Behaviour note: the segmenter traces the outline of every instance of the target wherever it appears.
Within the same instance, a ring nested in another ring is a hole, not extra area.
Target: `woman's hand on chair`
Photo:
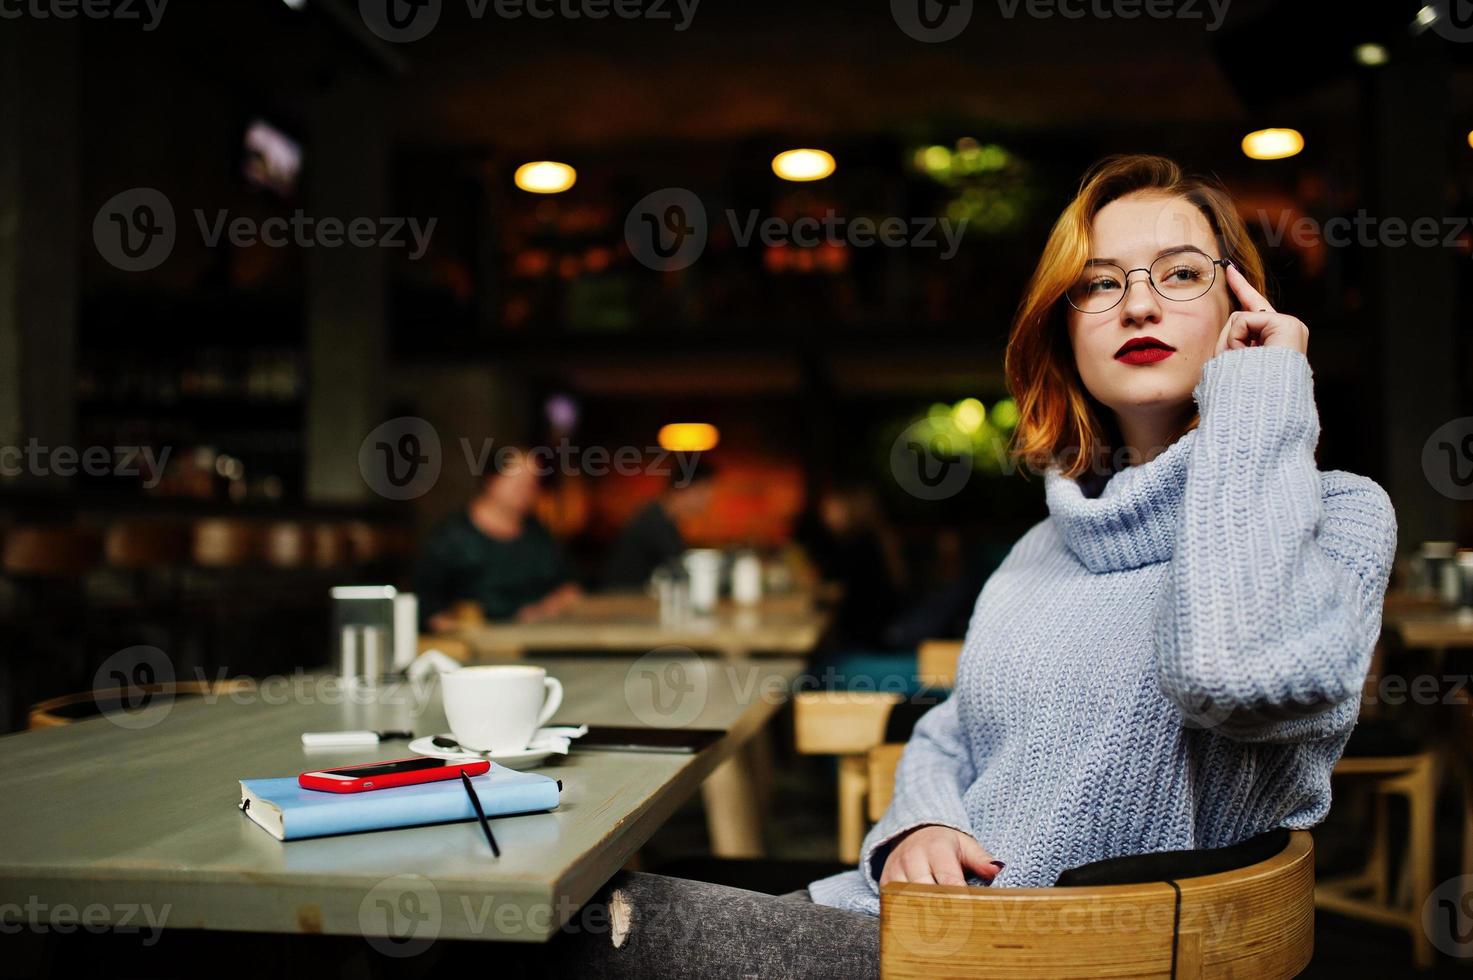
[[[1001,871],[1001,865],[971,836],[949,827],[937,825],[927,825],[910,832],[895,845],[885,862],[880,881],[881,885],[893,882],[905,882],[965,885],[968,872],[990,881]]]

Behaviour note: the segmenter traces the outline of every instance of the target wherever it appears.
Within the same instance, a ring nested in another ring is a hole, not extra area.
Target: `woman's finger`
[[[994,862],[993,856],[974,839],[970,838],[961,838],[958,850],[958,857],[963,867],[982,877],[990,879],[996,876],[1000,869]]]
[[[1251,284],[1235,265],[1229,265],[1226,269],[1226,276],[1230,288],[1245,311],[1259,311],[1276,312],[1270,302],[1256,289]]]

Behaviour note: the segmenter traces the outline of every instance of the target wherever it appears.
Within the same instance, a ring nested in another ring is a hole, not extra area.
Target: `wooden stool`
[[[1434,886],[1434,836],[1437,772],[1435,753],[1408,749],[1402,754],[1346,755],[1334,768],[1334,776],[1369,780],[1373,803],[1370,852],[1361,871],[1324,880],[1315,888],[1315,904],[1320,908],[1406,931],[1411,940],[1414,965],[1423,969],[1433,966],[1434,949],[1422,923],[1422,907]],[[1391,796],[1405,797],[1408,810],[1408,835],[1399,861],[1402,871],[1395,895],[1391,894],[1388,804]]]

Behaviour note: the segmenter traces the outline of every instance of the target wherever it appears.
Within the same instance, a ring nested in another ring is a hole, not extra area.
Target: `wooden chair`
[[[877,784],[870,777],[869,752],[882,744],[893,707],[903,700],[899,694],[882,692],[826,691],[799,693],[795,698],[795,745],[800,754],[838,755],[838,851],[840,860],[857,863],[866,827],[866,813],[871,821],[878,819],[874,804]],[[917,652],[917,674],[927,687],[950,688],[954,683],[962,642],[933,640],[921,643]],[[881,787],[885,804],[879,807],[880,814],[888,803],[894,776]]]
[[[36,730],[65,726],[103,714],[111,703],[105,690],[88,690],[50,698],[32,705],[29,712],[28,730]],[[135,690],[148,694],[175,697],[187,697],[211,694],[225,696],[239,689],[247,688],[251,682],[245,678],[236,678],[218,682],[198,681],[184,681],[141,686]]]
[[[1367,779],[1370,784],[1373,812],[1369,836],[1370,848],[1366,862],[1359,871],[1325,880],[1315,888],[1315,903],[1319,908],[1406,931],[1410,937],[1414,963],[1420,970],[1432,967],[1435,952],[1422,920],[1422,906],[1434,887],[1434,831],[1437,782],[1435,754],[1428,752],[1415,752],[1403,755],[1379,755],[1342,758],[1333,771],[1336,777]],[[1407,834],[1400,861],[1401,874],[1393,895],[1391,885],[1391,855],[1388,801],[1399,796],[1406,800],[1408,816]]]
[[[1164,882],[1106,886],[997,889],[903,883],[886,884],[881,891],[880,955],[883,980],[933,980],[956,977],[1016,978],[1051,977],[1092,978],[1249,978],[1271,980],[1296,976],[1308,965],[1313,952],[1315,900],[1312,839],[1306,831],[1294,831],[1280,854],[1237,870]]]
[[[1379,699],[1364,705],[1358,725],[1333,773],[1339,783],[1353,781],[1368,790],[1370,809],[1368,833],[1369,847],[1364,865],[1357,871],[1321,880],[1316,886],[1316,905],[1328,911],[1403,930],[1409,935],[1415,965],[1422,969],[1432,967],[1435,953],[1422,919],[1422,907],[1434,887],[1435,819],[1439,766],[1436,752],[1398,730],[1383,715]],[[1394,889],[1391,877],[1393,863],[1389,819],[1390,802],[1395,796],[1406,800],[1408,831],[1395,864],[1400,870]],[[1375,678],[1381,677],[1387,652],[1383,640],[1375,649],[1366,687],[1374,694]],[[1465,829],[1465,838],[1473,841],[1473,825]],[[1459,717],[1467,718],[1467,705],[1462,705]],[[1405,602],[1420,602],[1414,596]]]
[[[851,863],[858,862],[865,827],[865,800],[870,786],[867,757],[870,750],[884,742],[885,730],[892,708],[903,700],[900,694],[876,692],[822,691],[797,693],[794,700],[795,744],[799,754],[838,755],[838,852],[840,860]]]
[[[927,640],[919,645],[917,653],[917,672],[922,684],[928,687],[949,689],[954,686],[960,657],[963,645],[962,640]]]

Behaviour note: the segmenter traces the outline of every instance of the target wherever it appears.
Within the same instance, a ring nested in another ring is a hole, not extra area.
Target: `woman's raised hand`
[[[1002,863],[997,861],[971,836],[946,826],[927,825],[910,832],[894,846],[885,863],[880,880],[881,885],[893,882],[904,882],[964,885],[968,871],[990,881],[1002,870]]]
[[[1279,346],[1292,348],[1307,354],[1309,330],[1303,322],[1290,315],[1278,313],[1264,296],[1253,287],[1234,264],[1226,267],[1226,281],[1243,308],[1229,316],[1218,338],[1214,354],[1233,349],[1262,346]]]

